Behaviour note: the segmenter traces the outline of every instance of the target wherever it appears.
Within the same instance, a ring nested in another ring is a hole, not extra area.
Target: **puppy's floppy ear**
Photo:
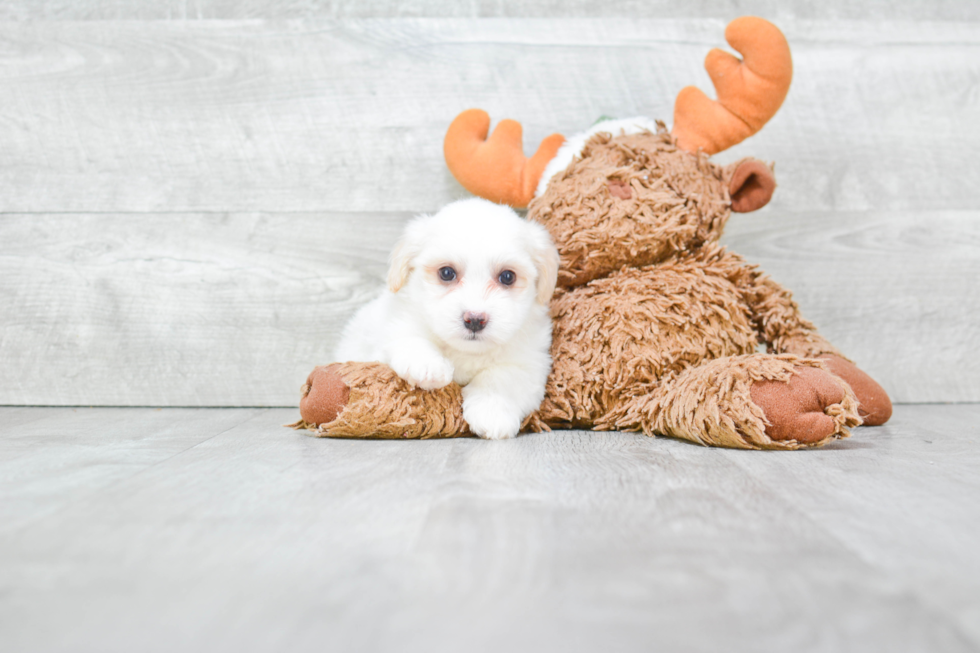
[[[388,287],[391,292],[396,293],[407,283],[409,276],[413,269],[415,259],[421,253],[428,238],[433,216],[425,215],[419,215],[408,223],[401,238],[389,257]]]
[[[528,223],[530,239],[530,253],[537,272],[536,299],[540,304],[548,306],[556,288],[559,263],[559,254],[547,230],[542,226],[536,223]]]
[[[414,248],[410,247],[405,236],[396,245],[389,258],[389,267],[387,281],[389,290],[393,293],[397,293],[405,284],[412,269],[412,260],[414,257]]]

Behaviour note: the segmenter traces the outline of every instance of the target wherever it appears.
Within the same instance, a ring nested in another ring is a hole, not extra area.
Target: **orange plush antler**
[[[523,155],[522,126],[514,120],[502,120],[488,140],[490,119],[487,113],[479,109],[469,109],[458,115],[450,125],[444,141],[444,153],[448,168],[461,185],[474,194],[489,200],[521,208],[526,207],[533,197],[539,180],[548,162],[553,158],[565,139],[559,134],[553,134],[545,139],[530,160]]]
[[[780,107],[788,91],[792,77],[792,59],[787,41],[778,28],[761,18],[743,17],[730,22],[724,35],[729,44],[744,56],[744,60],[715,48],[706,56],[705,67],[716,89],[718,101],[711,100],[700,90],[691,86],[682,89],[675,102],[673,134],[681,148],[694,152],[699,148],[709,154],[720,152],[738,143],[760,130]]]

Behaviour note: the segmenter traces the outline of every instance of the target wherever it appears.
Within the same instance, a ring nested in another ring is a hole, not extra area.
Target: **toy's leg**
[[[687,370],[668,383],[647,395],[630,398],[608,418],[614,421],[603,426],[672,436],[708,445],[742,448],[785,449],[820,446],[836,438],[849,436],[849,428],[861,424],[855,397],[846,384],[825,369],[822,362],[789,355],[752,354],[717,359]]]
[[[769,347],[770,353],[786,353],[823,360],[829,370],[850,385],[859,403],[858,411],[865,425],[874,426],[884,424],[890,418],[892,411],[891,401],[884,389],[867,374],[842,356],[839,351],[818,333],[814,325],[803,318],[790,292],[757,270],[744,267],[739,271],[740,257],[728,253],[726,260],[732,268],[731,280],[743,288],[743,295],[752,308],[760,337]]]
[[[455,382],[438,390],[428,391],[414,388],[397,376],[388,366],[377,363],[338,363],[314,369],[303,388],[300,403],[301,420],[290,426],[309,429],[316,436],[387,439],[418,438],[423,439],[469,435],[468,427],[463,419],[461,389]]]

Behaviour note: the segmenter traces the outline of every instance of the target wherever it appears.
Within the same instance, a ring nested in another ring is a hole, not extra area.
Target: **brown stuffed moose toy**
[[[719,95],[715,102],[693,87],[683,89],[676,100],[673,131],[647,119],[607,121],[568,141],[558,134],[547,137],[530,160],[523,155],[520,124],[504,120],[488,139],[490,117],[476,108],[462,113],[449,125],[444,148],[449,169],[464,187],[483,198],[527,209],[527,218],[548,228],[561,257],[557,289],[550,304],[553,318],[552,368],[541,407],[524,421],[524,431],[563,428],[634,431],[675,437],[707,445],[763,449],[814,447],[848,435],[850,426],[883,424],[891,416],[891,402],[883,389],[837,350],[801,314],[789,291],[717,243],[731,211],[748,213],[765,205],[776,188],[771,167],[750,158],[722,167],[708,158],[757,132],[779,110],[793,77],[790,51],[782,32],[765,20],[745,16],[729,23],[725,38],[745,59],[714,49],[704,63]],[[337,363],[314,369],[302,391],[299,426],[322,436],[366,438],[426,438],[468,435],[458,384],[429,392],[411,387],[381,363]]]

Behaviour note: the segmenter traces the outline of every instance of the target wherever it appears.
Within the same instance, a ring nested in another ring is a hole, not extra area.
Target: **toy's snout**
[[[620,180],[610,179],[607,183],[607,187],[611,195],[622,200],[628,200],[632,198],[632,189],[628,183]]]

